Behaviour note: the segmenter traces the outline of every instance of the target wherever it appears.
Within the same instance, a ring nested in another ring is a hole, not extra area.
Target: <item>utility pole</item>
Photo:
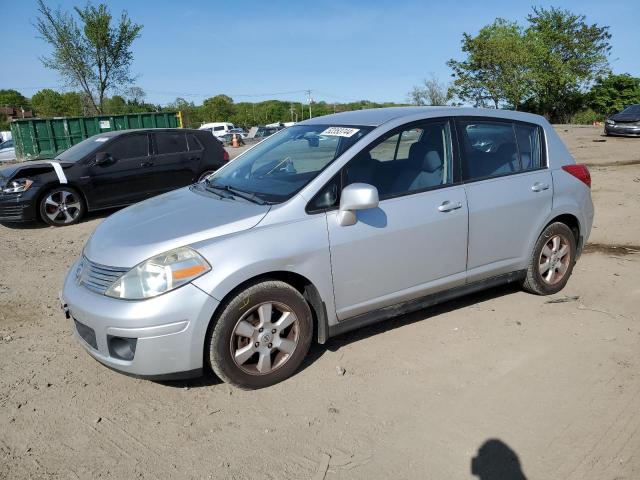
[[[311,107],[312,100],[311,93],[312,91],[309,89],[307,90],[306,91],[308,100],[309,108],[309,117],[311,120],[312,116],[312,112]]]

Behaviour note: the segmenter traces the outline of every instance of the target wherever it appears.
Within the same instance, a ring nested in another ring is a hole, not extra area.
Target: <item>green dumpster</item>
[[[182,126],[180,112],[152,112],[143,113],[86,117],[34,118],[13,120],[10,124],[16,154],[18,161],[53,158],[61,152],[89,137],[104,132],[118,130],[142,128],[178,128]]]

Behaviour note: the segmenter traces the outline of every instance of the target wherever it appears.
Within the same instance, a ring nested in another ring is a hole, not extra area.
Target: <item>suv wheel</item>
[[[204,181],[205,177],[206,178],[215,172],[215,170],[209,170],[205,171],[199,176],[197,181],[198,183]]]
[[[548,226],[541,234],[536,244],[527,270],[527,274],[523,284],[524,289],[532,293],[543,295],[555,294],[564,288],[572,272],[575,263],[576,241],[574,234],[570,228],[563,223],[557,222]]]
[[[208,335],[206,352],[212,369],[222,380],[245,389],[254,389],[273,385],[291,376],[301,364],[310,347],[313,329],[312,315],[308,303],[298,291],[284,282],[271,280],[257,283],[238,293],[223,306]]]
[[[40,202],[39,209],[41,218],[48,224],[54,226],[64,226],[77,223],[85,213],[85,207],[84,202],[81,196],[76,190],[69,187],[60,187],[51,190],[44,195]]]

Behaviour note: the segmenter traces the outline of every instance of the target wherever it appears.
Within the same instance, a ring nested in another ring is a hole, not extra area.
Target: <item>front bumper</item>
[[[605,133],[609,135],[636,136],[640,136],[640,125],[615,123],[615,125],[605,124]]]
[[[69,269],[60,298],[61,303],[70,318],[74,335],[92,357],[111,368],[131,375],[155,378],[178,378],[182,376],[193,376],[202,371],[204,342],[208,325],[219,302],[193,285],[189,284],[157,297],[141,301],[131,301],[116,299],[92,292],[78,284],[75,279],[76,263]],[[124,339],[134,339],[135,349],[132,360],[121,359],[113,346],[113,338]]]
[[[26,192],[15,194],[6,194],[0,193],[0,222],[27,222],[36,220],[38,218],[37,211],[37,195],[33,188]]]

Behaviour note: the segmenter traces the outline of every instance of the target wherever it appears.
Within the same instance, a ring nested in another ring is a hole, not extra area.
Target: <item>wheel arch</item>
[[[572,231],[576,239],[576,248],[577,252],[576,259],[580,254],[583,247],[583,237],[580,222],[578,218],[574,215],[570,213],[562,213],[555,216],[548,221],[542,229],[540,233],[544,231],[547,227],[553,223],[559,222],[564,224],[568,226]]]

